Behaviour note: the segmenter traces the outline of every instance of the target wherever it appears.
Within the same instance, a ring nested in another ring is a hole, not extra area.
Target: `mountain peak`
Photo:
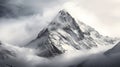
[[[62,15],[63,14],[67,14],[68,12],[64,9],[63,9],[58,12]]]
[[[50,24],[39,33],[37,38],[29,43],[28,45],[33,48],[34,46],[34,48],[39,50],[37,54],[40,56],[45,56],[43,57],[51,56],[55,56],[53,55],[64,53],[65,50],[72,50],[77,49],[77,50],[81,49],[81,47],[77,42],[83,39],[84,37],[83,33],[80,28],[75,19],[65,10],[60,10],[62,11],[59,11],[58,15],[52,20]],[[39,52],[42,51],[44,52]],[[71,49],[68,49],[69,48]]]
[[[92,47],[96,47],[97,45],[102,43],[102,44],[108,43],[103,40],[104,39],[100,40],[98,37],[98,39],[93,37],[93,36],[91,36],[92,34],[93,33],[94,36],[94,33],[93,31],[91,34],[91,32],[88,31],[89,34],[85,34],[85,32],[83,32],[81,28],[83,27],[81,26],[79,26],[76,20],[65,10],[60,10],[56,17],[52,20],[50,24],[46,27],[39,33],[37,38],[30,42],[28,45],[30,47],[38,50],[37,53],[37,55],[41,56],[48,57],[64,53],[65,51],[76,50],[87,49],[91,49]],[[90,27],[84,26],[86,29],[86,27],[88,28]],[[101,43],[97,42],[100,41]]]
[[[68,17],[69,15],[70,17],[72,16],[68,13],[70,12],[66,12],[68,11],[64,9],[62,10],[60,10],[58,14],[58,16]]]
[[[68,18],[71,19],[72,19],[72,16],[64,9],[62,10],[60,10],[57,15],[54,19],[53,21],[58,20],[56,19],[60,20],[58,19],[63,20],[62,22],[68,19]]]

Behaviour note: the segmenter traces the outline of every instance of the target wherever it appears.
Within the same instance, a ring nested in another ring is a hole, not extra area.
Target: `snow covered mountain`
[[[32,61],[37,62],[35,61],[34,60],[35,60],[39,58],[35,55],[34,55],[32,50],[28,48],[21,47],[9,44],[2,42],[0,42],[0,67],[33,67],[30,62],[32,62]],[[29,58],[31,58],[34,57],[34,59],[33,61],[33,58],[32,60]]]
[[[115,44],[118,40],[119,39],[116,39],[101,35],[93,28],[77,20],[70,15],[67,11],[63,10],[61,10],[53,20],[42,30],[41,30],[36,38],[26,45],[22,47],[9,44],[2,42],[0,42],[0,67],[70,67],[68,66],[72,64],[76,66],[72,66],[74,67],[81,67],[81,66],[82,65],[86,65],[82,67],[89,67],[89,66],[94,64],[97,65],[100,63],[100,65],[102,65],[104,64],[105,66],[106,67],[106,65],[105,63],[108,63],[111,58],[106,58],[106,56],[110,54],[119,53],[119,49],[120,43],[119,43],[114,47],[106,52],[105,51],[105,55],[103,54],[98,54],[102,52],[94,53],[89,53],[93,50],[97,51],[98,49],[104,50],[103,48],[99,48],[99,49],[96,47],[102,47]],[[109,63],[110,65],[109,67],[113,64],[110,63],[118,63],[116,62],[118,61],[114,62],[112,58],[112,62]],[[114,57],[116,61],[116,58],[119,59],[120,54]],[[74,62],[76,58],[77,58],[77,62],[73,63]],[[103,62],[104,58],[108,60]],[[47,58],[49,57],[53,57],[51,58]],[[78,66],[75,65],[79,64]],[[56,56],[56,57],[54,57],[52,56]],[[80,62],[78,61],[79,59],[80,61]],[[55,61],[58,60],[60,61]],[[116,66],[111,66],[114,67]],[[59,55],[57,56],[55,55]],[[87,62],[86,60],[87,58]],[[102,62],[103,64],[101,64]],[[97,67],[96,65],[95,67]],[[96,58],[97,57],[99,58]]]
[[[0,42],[0,59],[4,60],[9,58],[10,57],[15,57],[16,56],[14,52],[10,49],[7,49],[7,46],[4,44]]]
[[[98,47],[102,45],[107,45],[114,44],[115,40],[111,38],[100,35],[98,32],[89,26],[83,23],[78,21],[71,16],[67,11],[63,10],[61,10],[53,20],[52,20],[50,24],[41,31],[40,32],[38,35],[38,37],[30,42],[31,43],[27,44],[27,47],[33,48],[37,51],[37,55],[47,57],[53,56],[59,54],[61,54],[67,51],[74,50],[85,50],[90,49],[96,47]]]
[[[119,55],[120,51],[120,42],[118,42],[115,46],[104,53],[106,55],[117,54],[118,53]]]
[[[15,57],[16,57],[16,53],[14,52],[12,48],[10,48],[7,44],[2,44],[4,43],[0,42],[0,67],[6,67],[13,66],[8,64],[5,62],[9,62],[9,60]],[[9,47],[9,49],[7,48]]]

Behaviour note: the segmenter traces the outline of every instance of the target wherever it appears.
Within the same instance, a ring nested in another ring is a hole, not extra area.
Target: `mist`
[[[83,62],[92,58],[95,60],[93,61],[98,61],[94,58],[97,57],[101,57],[102,53],[106,51],[111,48],[112,48],[113,45],[108,46],[104,47],[106,46],[101,46],[98,48],[94,48],[88,51],[87,50],[83,50],[79,51],[80,50],[74,51],[69,51],[63,54],[53,57],[47,58],[38,56],[35,54],[35,50],[33,49],[21,47],[15,46],[9,44],[5,44],[5,46],[0,46],[0,48],[3,48],[11,50],[14,55],[15,52],[15,58],[13,55],[12,57],[5,60],[0,60],[0,65],[3,66],[7,64],[10,64],[7,66],[11,65],[17,67],[66,67],[73,66],[77,67],[77,65],[82,63]],[[103,59],[104,54],[102,57]],[[1,59],[1,55],[0,57]],[[88,62],[89,64],[89,61]]]

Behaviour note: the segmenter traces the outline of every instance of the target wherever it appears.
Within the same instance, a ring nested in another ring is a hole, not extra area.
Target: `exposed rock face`
[[[45,28],[39,33],[37,38],[30,42],[27,46],[28,46],[37,50],[37,54],[40,56],[48,57],[63,53],[66,51],[74,50],[87,49],[91,49],[93,47],[98,47],[96,46],[101,45],[110,44],[110,43],[105,41],[103,36],[101,35],[96,31],[92,28],[88,26],[83,23],[76,21],[69,13],[64,10],[61,10],[58,14],[49,25]]]

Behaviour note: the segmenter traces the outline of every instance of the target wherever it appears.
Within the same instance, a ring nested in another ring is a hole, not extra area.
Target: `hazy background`
[[[118,0],[0,0],[0,36],[0,40],[8,43],[15,44],[25,44],[36,37],[40,30],[48,24],[55,16],[61,9],[66,9],[72,16],[81,21],[91,26],[101,33],[101,34],[113,37],[120,37],[120,26],[120,1]]]

